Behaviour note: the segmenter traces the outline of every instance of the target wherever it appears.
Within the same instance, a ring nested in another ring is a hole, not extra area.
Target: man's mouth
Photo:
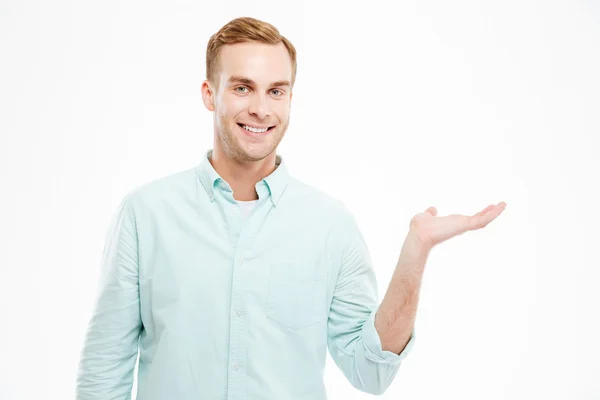
[[[264,133],[273,129],[274,127],[275,126],[271,126],[267,128],[255,128],[251,126],[245,125],[240,123],[236,124],[248,132],[257,134]]]

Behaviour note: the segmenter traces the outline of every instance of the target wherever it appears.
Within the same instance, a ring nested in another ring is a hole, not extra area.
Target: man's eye
[[[237,89],[246,89],[248,88],[241,86],[243,87],[238,87],[235,89],[237,92]]]
[[[281,93],[278,95],[279,96],[283,93],[279,90],[277,89],[274,89],[273,91]]]

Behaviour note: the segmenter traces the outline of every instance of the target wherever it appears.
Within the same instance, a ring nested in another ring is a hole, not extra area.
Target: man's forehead
[[[220,56],[220,82],[226,85],[239,83],[254,86],[272,85],[283,86],[291,86],[290,83],[292,76],[292,63],[288,52],[282,42],[275,45],[256,42],[243,42],[230,45],[225,45],[222,49]]]

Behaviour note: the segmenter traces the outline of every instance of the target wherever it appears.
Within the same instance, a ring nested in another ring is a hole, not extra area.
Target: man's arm
[[[78,368],[76,391],[76,400],[125,400],[130,399],[133,382],[133,373],[138,352],[138,342],[141,326],[139,298],[138,261],[138,245],[134,212],[129,195],[121,203],[111,225],[104,250],[102,278],[100,282],[95,309],[89,324]]]
[[[471,216],[466,216],[455,214],[443,217],[438,217],[436,207],[430,207],[423,213],[418,214],[413,217],[410,224],[410,229],[402,248],[400,257],[386,293],[375,318],[375,326],[381,340],[382,348],[397,354],[401,352],[409,340],[414,327],[419,296],[419,291],[427,257],[434,246],[451,238],[469,231],[483,228],[500,215],[506,207],[506,203],[502,202],[495,206],[491,205]]]
[[[379,307],[376,278],[367,246],[354,218],[350,214],[341,225],[341,231],[334,236],[342,239],[342,250],[339,271],[328,318],[328,348],[333,360],[353,386],[364,392],[375,395],[379,395],[385,392],[397,374],[402,361],[410,351],[415,338],[414,334],[401,353],[384,349],[374,323],[375,316]]]
[[[429,247],[423,244],[416,236],[413,231],[409,231],[404,243],[393,275],[383,300],[375,317],[375,326],[378,333],[384,350],[390,351],[396,354],[400,354],[408,342],[414,329],[420,288],[425,264],[430,251]]]
[[[437,210],[433,207],[413,217],[394,274],[382,303],[378,305],[378,298],[376,280],[368,248],[353,216],[346,218],[338,235],[342,238],[343,245],[339,271],[328,320],[328,348],[333,359],[353,386],[364,392],[377,395],[385,392],[395,377],[402,361],[410,351],[415,341],[415,319],[419,293],[424,267],[430,250],[436,245],[454,236],[484,227],[503,211],[506,205],[503,201],[495,206],[491,205],[473,216],[452,215],[444,217],[437,217]]]

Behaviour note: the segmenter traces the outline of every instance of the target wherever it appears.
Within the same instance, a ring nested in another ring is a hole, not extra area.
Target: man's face
[[[214,120],[216,145],[220,146],[227,156],[242,162],[262,160],[274,152],[288,129],[292,94],[291,91],[292,63],[284,44],[271,45],[255,42],[247,42],[224,46],[220,53],[220,68],[218,72],[218,87],[211,97],[203,84],[203,97],[208,110],[215,111]],[[250,132],[246,127],[259,128],[261,132]],[[268,127],[266,132],[261,131]]]

